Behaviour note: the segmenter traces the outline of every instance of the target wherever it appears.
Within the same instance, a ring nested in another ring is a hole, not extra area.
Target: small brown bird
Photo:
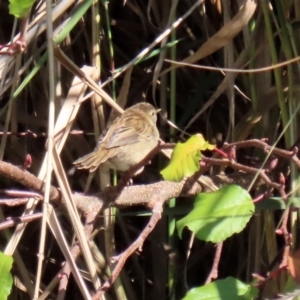
[[[127,109],[126,109],[122,115],[115,119],[113,123],[100,137],[97,146],[93,152],[77,160],[73,164],[79,169],[87,169],[91,172],[95,171],[99,165],[104,164],[110,168],[120,171],[127,171],[133,166],[141,161],[151,150],[157,146],[159,138],[159,133],[156,126],[157,114],[160,110],[155,109],[150,103],[139,103]],[[142,169],[135,173],[141,173]]]

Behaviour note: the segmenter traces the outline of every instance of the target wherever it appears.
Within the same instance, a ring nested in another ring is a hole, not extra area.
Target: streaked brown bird
[[[156,126],[157,114],[160,110],[155,108],[150,103],[139,103],[127,109],[126,109],[122,115],[115,119],[111,126],[100,136],[97,146],[93,152],[76,160],[73,164],[79,169],[87,169],[91,172],[95,171],[99,165],[104,164],[108,167],[120,171],[126,171],[144,159],[151,150],[157,146],[159,138],[159,133]],[[140,169],[136,174],[140,173],[144,169]]]

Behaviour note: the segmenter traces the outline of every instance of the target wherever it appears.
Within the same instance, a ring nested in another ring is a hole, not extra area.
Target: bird
[[[158,145],[159,137],[159,132],[156,125],[157,117],[157,113],[161,110],[156,108],[152,105],[145,102],[141,102],[126,109],[123,114],[116,118],[109,128],[100,135],[99,139],[94,151],[76,160],[73,163],[77,169],[89,169],[90,172],[94,172],[102,164],[111,169],[118,171],[125,172],[144,159],[147,155],[152,150]],[[139,174],[144,169],[142,168],[136,172],[135,175]]]

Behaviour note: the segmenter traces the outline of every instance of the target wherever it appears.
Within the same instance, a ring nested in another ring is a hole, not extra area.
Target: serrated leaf
[[[225,278],[227,279],[218,280],[204,286],[191,289],[182,300],[223,300],[227,299],[234,300],[250,300],[255,299],[258,295],[258,289],[250,285],[245,284],[242,282],[232,277]]]
[[[189,214],[177,222],[177,227],[180,238],[184,227],[188,227],[196,236],[200,240],[208,241],[216,243],[223,241],[235,233],[242,231],[253,214],[255,208],[251,198],[247,191],[236,185],[229,185],[223,187],[217,191],[212,193],[202,193],[197,196],[194,202],[194,208]]]
[[[9,9],[9,13],[14,16],[18,18],[21,18],[25,16],[30,10],[35,1],[36,0],[10,0]]]
[[[0,253],[0,300],[6,300],[9,295],[11,291],[13,281],[12,276],[10,272],[12,265],[13,261],[12,256],[6,255],[1,252]]]
[[[201,134],[196,134],[191,137],[184,143],[177,143],[174,149],[169,165],[165,169],[160,172],[165,180],[174,181],[179,181],[184,178],[192,175],[200,169],[201,151],[206,150],[212,150],[216,147],[210,144],[205,140]]]

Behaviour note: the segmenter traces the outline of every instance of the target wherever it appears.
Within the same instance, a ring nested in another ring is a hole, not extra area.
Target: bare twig
[[[21,223],[28,223],[33,221],[42,217],[42,213],[38,213],[34,214],[26,216],[16,217],[12,218],[8,218],[7,221],[0,223],[0,230],[3,230],[9,228],[13,226],[15,226]]]
[[[216,251],[213,264],[211,271],[208,276],[205,282],[205,284],[206,284],[210,283],[212,279],[216,279],[218,276],[218,268],[221,256],[223,244],[223,242],[219,243],[218,243],[216,247]]]
[[[70,265],[66,262],[61,273],[61,279],[59,283],[58,294],[56,300],[61,300],[65,298],[65,295],[70,276],[71,270]],[[88,241],[90,239],[94,226],[94,221],[98,213],[97,211],[91,211],[86,217],[84,229],[85,235]],[[75,242],[72,247],[71,251],[72,257],[76,260],[81,251],[79,243]]]
[[[146,239],[153,230],[160,219],[163,211],[163,205],[165,201],[163,197],[156,199],[155,204],[152,211],[153,213],[147,225],[136,240],[121,254],[117,257],[114,258],[117,262],[112,274],[110,277],[96,293],[93,297],[93,300],[100,299],[103,294],[109,289],[114,282],[121,271],[128,257],[132,254],[138,249],[141,251],[141,249]]]

